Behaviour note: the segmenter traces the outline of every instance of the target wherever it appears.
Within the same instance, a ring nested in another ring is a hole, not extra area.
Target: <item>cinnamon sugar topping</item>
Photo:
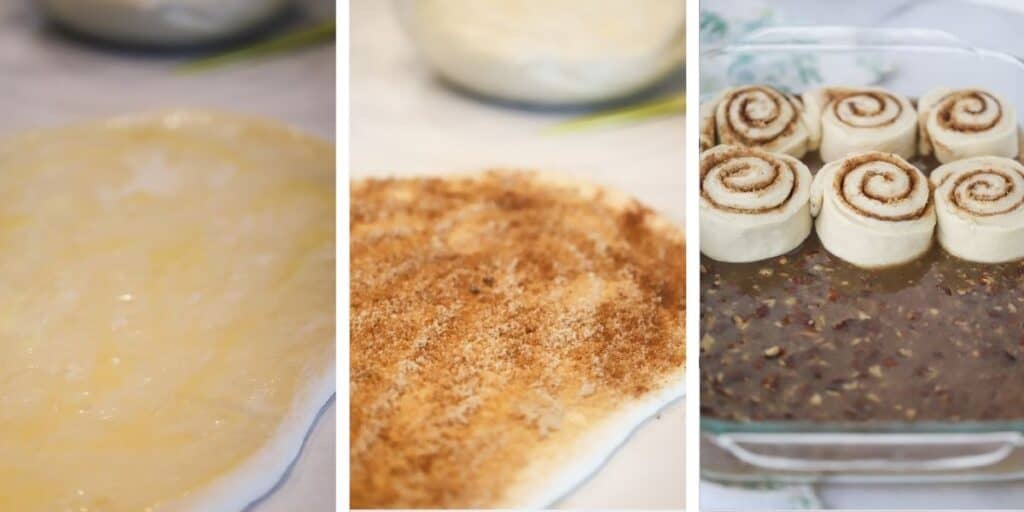
[[[352,184],[351,233],[351,499],[353,507],[484,507],[509,504],[511,490],[527,483],[522,470],[531,461],[558,456],[628,403],[665,388],[683,373],[684,249],[682,235],[645,206],[596,187],[556,183],[530,173],[492,172],[468,177],[371,180]]]
[[[837,88],[829,91],[827,96],[835,117],[840,122],[848,126],[858,128],[880,128],[892,125],[903,115],[903,105],[897,97],[890,93],[882,91]]]
[[[939,100],[937,110],[939,125],[948,130],[966,133],[976,133],[988,131],[1000,123],[1003,115],[1002,105],[998,99],[985,91],[968,89],[954,92],[946,95]]]
[[[850,156],[843,160],[832,184],[837,198],[860,215],[879,220],[898,222],[918,219],[926,215],[933,205],[928,182],[913,165],[894,154],[875,152],[868,152]],[[896,174],[901,174],[905,179],[905,186],[897,191],[888,191],[883,195],[872,192],[869,185],[872,180],[891,182],[897,181]],[[846,188],[847,180],[855,180],[858,193],[871,201],[875,209],[870,210],[859,205],[848,196]],[[916,209],[900,214],[884,211],[888,208],[903,203],[917,205]],[[921,187],[928,191],[922,194]]]
[[[784,208],[791,203],[795,191],[799,188],[800,180],[795,161],[777,154],[746,146],[732,146],[701,157],[700,170],[701,197],[716,209],[735,213],[750,214],[764,214]],[[766,193],[775,187],[787,187],[787,193],[780,201],[754,205],[741,208],[720,203],[708,189],[705,184],[710,180],[715,180],[723,191],[738,193]],[[766,171],[761,179],[741,183],[737,178],[742,178],[750,174],[755,174],[757,165],[763,167]],[[784,182],[783,175],[790,175],[790,181]]]
[[[727,113],[724,124],[719,126],[721,141],[728,144],[741,144],[745,146],[764,146],[791,134],[800,121],[798,109],[801,105],[798,99],[786,95],[770,87],[764,86],[745,86],[732,91],[724,98],[720,107]]]

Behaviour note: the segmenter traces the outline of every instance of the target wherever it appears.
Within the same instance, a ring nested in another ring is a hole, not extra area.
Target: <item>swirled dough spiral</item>
[[[785,94],[771,87],[763,85],[750,85],[725,90],[712,101],[714,108],[714,126],[718,143],[754,147],[773,152],[783,153],[799,158],[816,147],[818,130],[817,121],[813,115],[808,115],[800,98]],[[707,136],[702,126],[702,143],[708,147]]]
[[[945,164],[934,170],[930,178],[935,188],[935,202],[938,222],[937,237],[940,244],[950,253],[965,260],[990,263],[1004,262],[1024,258],[1024,165],[1015,160],[999,157],[975,157]]]
[[[733,145],[719,145],[702,154],[700,174],[700,197],[701,250],[705,255],[716,260],[730,262],[751,262],[783,254],[797,247],[810,233],[812,223],[808,205],[812,177],[806,165],[791,156],[766,152],[760,149]]]
[[[809,111],[820,112],[821,126],[820,154],[823,161],[827,162],[839,159],[851,153],[866,151],[881,151],[896,154],[904,158],[911,158],[916,154],[917,118],[913,105],[907,98],[881,88],[867,87],[858,88],[828,87],[809,92],[803,96]]]
[[[933,152],[939,162],[945,163],[976,156],[998,156],[1014,158],[1019,154],[1018,130],[1015,109],[1001,95],[982,89],[937,89],[922,96],[919,101],[920,153],[926,155]]]
[[[936,220],[929,183],[922,172],[899,156],[891,153],[866,152],[851,155],[825,165],[814,178],[811,195],[811,212],[816,218],[816,231],[824,247],[835,256],[860,267],[882,267],[906,263],[920,256],[929,249]]]

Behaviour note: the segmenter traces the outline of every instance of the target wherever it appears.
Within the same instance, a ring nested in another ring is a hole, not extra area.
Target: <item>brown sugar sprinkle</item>
[[[953,92],[942,97],[935,106],[939,125],[948,130],[967,133],[977,133],[989,130],[995,126],[1001,121],[1003,113],[1000,101],[989,93],[983,91],[967,89]],[[993,113],[988,111],[991,105]],[[964,111],[957,111],[958,106]],[[990,120],[984,116],[991,116]],[[961,113],[963,117],[957,115]]]
[[[903,105],[898,98],[890,93],[878,91],[840,88],[835,88],[827,92],[827,99],[836,119],[846,125],[857,128],[877,128],[891,125],[903,114]],[[856,100],[864,101],[864,98],[870,100],[867,108],[858,104]],[[887,106],[891,104],[894,107],[887,111]]]
[[[857,170],[863,167],[869,167],[856,185],[862,195],[871,199],[876,203],[890,205],[911,200],[914,193],[919,192],[918,187],[929,188],[928,180],[921,177],[917,168],[897,155],[874,151],[846,157],[842,162],[840,168],[836,171],[833,186],[837,198],[849,208],[862,216],[879,220],[896,222],[918,219],[928,214],[932,207],[932,200],[930,192],[925,202],[917,210],[901,215],[886,215],[860,208],[846,196],[846,180]],[[887,179],[888,172],[900,172],[908,177],[908,186],[900,192],[891,196],[877,196],[870,193],[867,188],[867,181],[878,176]],[[889,164],[897,169],[897,171],[871,169],[879,162]]]
[[[1004,215],[1024,207],[1024,199],[999,210],[983,211],[977,211],[961,201],[961,194],[976,202],[990,202],[994,203],[1004,199],[1014,192],[1014,183],[1012,174],[1016,173],[1024,179],[1024,173],[1013,169],[979,168],[961,174],[957,177],[947,196],[949,203],[959,210],[970,215],[982,217]],[[999,183],[1000,187],[992,187],[991,183]],[[1000,192],[993,192],[994,188]]]
[[[682,234],[646,207],[611,192],[583,185],[554,182],[532,173],[494,172],[463,177],[369,180],[351,184],[351,503],[353,507],[464,508],[509,505],[511,489],[529,484],[520,472],[528,463],[556,455],[630,403],[681,379],[684,357],[685,264]]]
[[[701,198],[715,209],[742,214],[763,214],[784,208],[790,204],[794,194],[800,185],[800,177],[795,164],[796,160],[778,154],[747,146],[732,146],[701,155],[700,174]],[[734,192],[747,193],[751,192],[766,193],[782,185],[785,173],[792,176],[787,195],[779,202],[755,208],[741,208],[719,203],[706,189],[705,184],[715,179],[723,189]],[[734,183],[734,177],[741,176],[750,171],[752,158],[759,160],[772,171],[767,178],[740,186]]]
[[[731,91],[723,100],[717,109],[726,112],[725,123],[717,127],[720,132],[719,136],[722,143],[749,146],[764,146],[791,134],[800,122],[799,109],[803,107],[795,98],[788,96],[773,88],[765,86],[745,86]],[[771,105],[761,117],[752,117],[751,110],[753,104],[760,104],[763,108],[766,104]],[[734,112],[737,116],[736,120],[729,114]],[[759,130],[756,135],[754,130]]]

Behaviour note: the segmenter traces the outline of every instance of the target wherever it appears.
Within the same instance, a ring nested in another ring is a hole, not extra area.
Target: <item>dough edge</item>
[[[620,407],[618,412],[572,444],[560,449],[553,458],[572,461],[567,464],[551,463],[533,464],[524,470],[522,482],[518,486],[512,487],[504,499],[496,504],[496,508],[525,508],[532,509],[549,508],[570,494],[600,470],[622,446],[626,444],[638,428],[668,406],[685,396],[685,371],[680,371],[662,383],[662,387],[641,398],[632,400]],[[683,440],[683,433],[681,429],[679,439]]]
[[[685,395],[685,361],[682,366],[664,379],[644,396],[628,400],[619,406],[618,410],[571,444],[554,452],[550,458],[553,462],[535,463],[523,469],[519,484],[510,488],[504,499],[495,504],[500,508],[547,508],[568,495],[601,469],[620,447],[625,445],[639,427],[669,405]],[[649,209],[645,204],[620,191],[557,172],[535,172],[532,178],[536,184],[577,189],[583,197],[601,196],[608,207],[617,213],[638,205]],[[644,218],[645,226],[659,236],[683,243],[684,251],[679,257],[685,259],[685,233],[659,212],[651,210]],[[560,461],[570,461],[566,465]]]
[[[225,473],[194,494],[166,505],[167,510],[207,510],[242,511],[270,495],[280,482],[286,481],[286,475],[299,456],[309,436],[316,426],[321,411],[335,394],[335,365],[331,364],[329,370],[311,381],[294,399],[288,412],[269,441],[251,455],[239,466]]]

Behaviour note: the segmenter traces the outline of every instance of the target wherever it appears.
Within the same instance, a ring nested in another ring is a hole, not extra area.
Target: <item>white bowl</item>
[[[685,57],[685,8],[683,0],[397,0],[400,18],[422,55],[439,74],[461,87],[480,94],[507,100],[539,104],[573,104],[598,102],[629,95],[652,85],[674,71],[679,71]]]
[[[268,20],[282,10],[291,0],[36,0],[46,13],[57,22],[74,30],[107,40],[127,43],[161,45],[184,45],[205,43],[237,34]]]

